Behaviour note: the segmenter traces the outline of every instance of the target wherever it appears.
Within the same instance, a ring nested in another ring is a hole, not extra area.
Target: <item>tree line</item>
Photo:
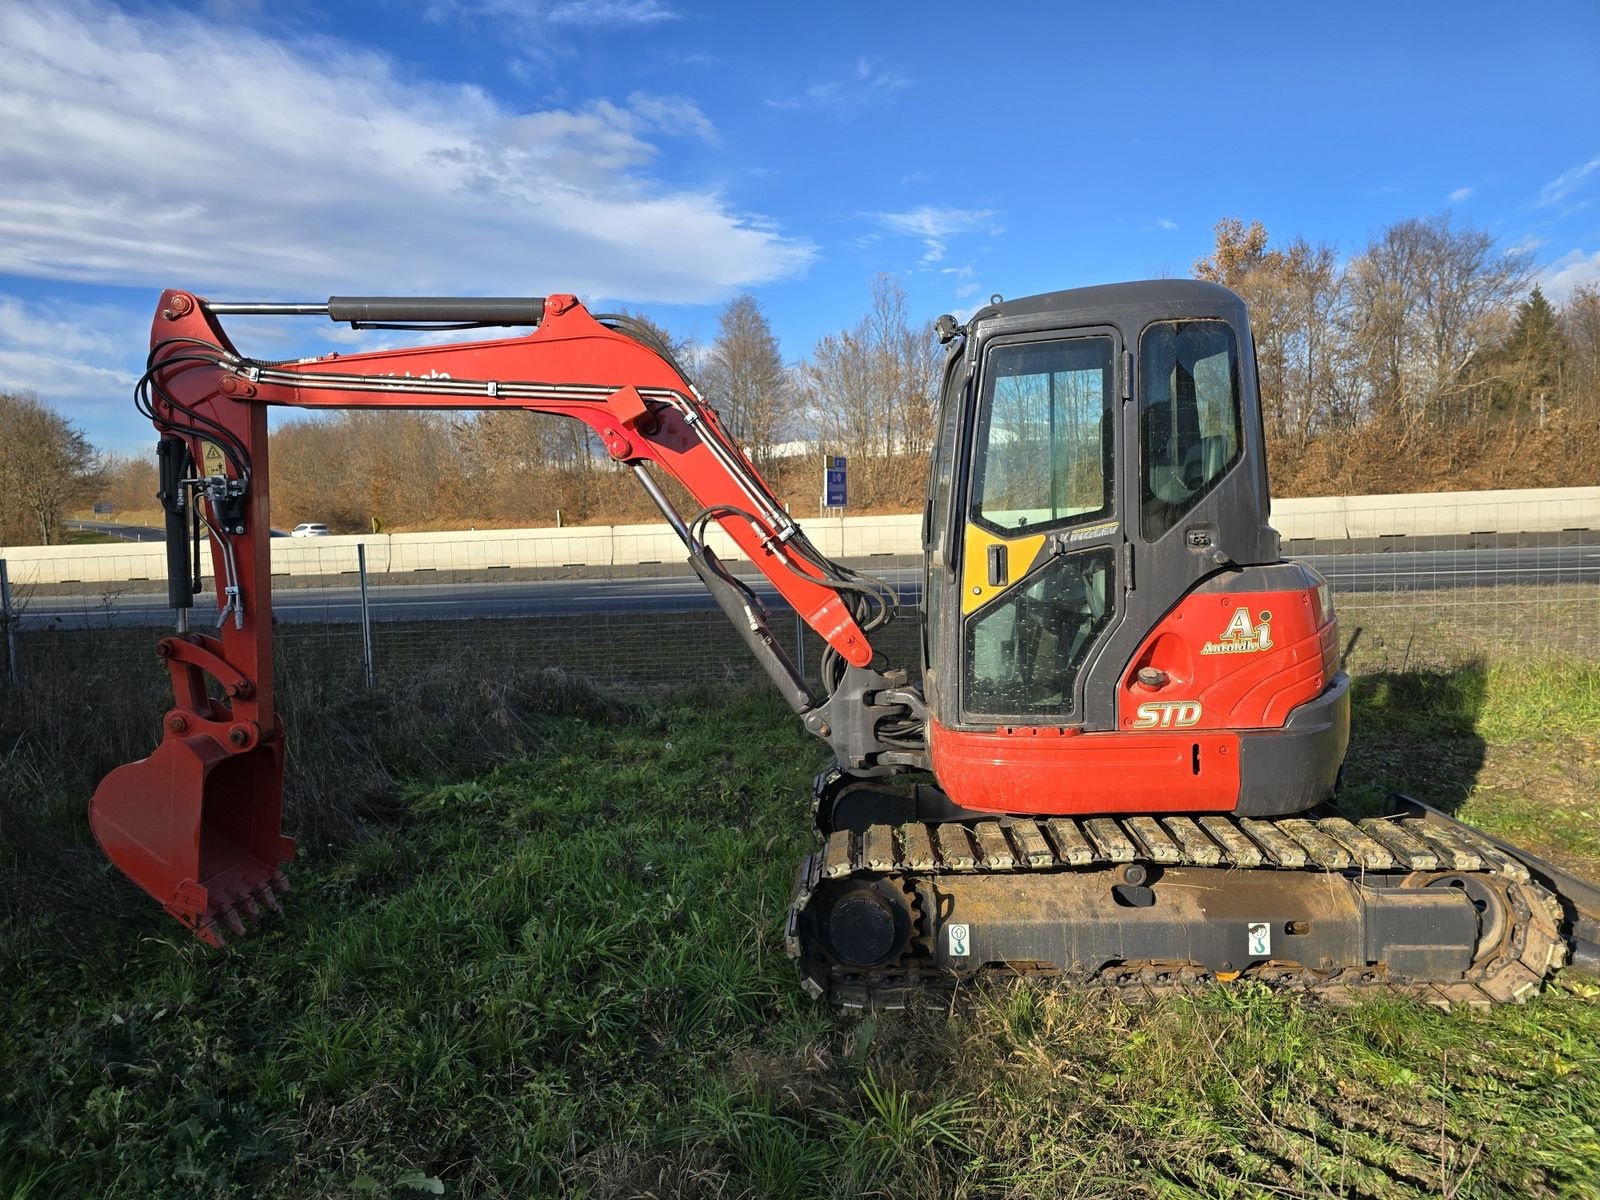
[[[1241,294],[1251,310],[1273,489],[1280,497],[1600,483],[1600,287],[1579,287],[1558,308],[1538,288],[1528,252],[1503,248],[1487,233],[1440,216],[1396,222],[1344,260],[1333,246],[1297,238],[1275,245],[1262,224],[1229,217],[1216,224],[1213,251],[1193,264],[1193,276],[1223,283]],[[822,454],[849,456],[852,509],[907,512],[921,507],[943,359],[930,319],[913,319],[901,281],[883,274],[874,280],[864,315],[822,338],[801,361],[786,364],[759,301],[743,294],[724,306],[712,344],[696,347],[655,328],[797,515],[816,511]],[[580,424],[559,418],[501,412],[475,415],[358,414],[288,423],[274,435],[275,495],[299,519],[327,519],[345,528],[365,527],[375,514],[391,525],[544,524],[655,520],[655,510]]]
[[[1537,287],[1529,253],[1502,247],[1485,232],[1441,216],[1396,222],[1344,259],[1335,246],[1298,237],[1276,244],[1261,222],[1229,217],[1216,224],[1213,248],[1191,272],[1239,291],[1250,307],[1274,493],[1292,496],[1600,483],[1600,289],[1590,284],[1554,304]],[[819,339],[804,359],[787,364],[761,304],[748,294],[727,302],[710,345],[698,346],[634,313],[684,367],[783,498],[803,517],[819,502],[821,454],[849,456],[853,511],[908,511],[921,507],[943,359],[930,319],[913,318],[900,280],[880,274],[860,319]],[[584,425],[561,418],[501,410],[475,413],[347,412],[288,420],[271,434],[275,524],[318,519],[340,530],[647,522],[657,515],[626,472],[616,470]],[[101,499],[123,512],[154,513],[155,472],[151,460],[97,455],[84,434],[31,394],[0,394],[0,541],[49,543],[62,539],[62,514]]]
[[[569,419],[509,410],[470,412],[348,412],[288,421],[272,433],[274,507],[283,520],[323,520],[338,529],[401,528],[648,522],[660,516],[627,471],[619,471],[584,425]],[[786,365],[768,318],[753,295],[737,295],[719,313],[717,337],[706,347],[678,338],[640,313],[628,314],[658,337],[717,410],[723,423],[798,516],[813,511],[820,493],[820,454],[845,455],[851,459],[851,509],[904,510],[921,504],[942,356],[929,322],[912,321],[903,285],[890,275],[874,280],[868,312],[852,326],[822,338],[805,361]],[[674,483],[656,475],[685,514],[698,507]]]
[[[1392,224],[1345,262],[1328,243],[1313,244],[1300,237],[1275,247],[1261,223],[1230,218],[1217,223],[1214,251],[1194,264],[1194,275],[1233,287],[1250,307],[1274,490],[1280,495],[1348,494],[1600,483],[1600,287],[1578,287],[1558,310],[1535,283],[1528,251],[1500,248],[1488,233],[1457,224],[1447,215]]]

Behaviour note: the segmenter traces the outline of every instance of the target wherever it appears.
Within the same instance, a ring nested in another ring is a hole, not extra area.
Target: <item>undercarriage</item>
[[[984,978],[1033,977],[1076,988],[1172,990],[1252,979],[1341,1001],[1382,988],[1443,1008],[1524,1001],[1567,961],[1570,943],[1591,956],[1595,892],[1534,858],[1530,866],[1492,838],[1409,800],[1394,815],[1352,820],[1328,810],[1274,821],[1225,816],[1026,818],[908,823],[836,830],[800,865],[789,911],[786,942],[808,992],[846,1008],[889,1009]]]

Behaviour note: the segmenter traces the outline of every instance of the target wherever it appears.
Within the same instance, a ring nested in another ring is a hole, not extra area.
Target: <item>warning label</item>
[[[202,474],[208,477],[227,474],[226,465],[226,459],[219,445],[209,441],[202,441]]]

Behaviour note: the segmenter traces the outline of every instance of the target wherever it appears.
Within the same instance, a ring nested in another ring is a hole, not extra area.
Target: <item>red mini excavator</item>
[[[1271,526],[1253,347],[1243,302],[1222,286],[1170,280],[1079,289],[1005,302],[936,326],[948,350],[924,524],[925,579],[920,670],[884,660],[872,638],[897,613],[894,589],[822,556],[790,517],[667,350],[637,321],[589,313],[577,299],[334,298],[323,304],[215,303],[178,290],[162,295],[137,401],[158,429],[171,601],[180,631],[158,643],[176,692],[157,750],[107,776],[89,808],[94,833],[115,864],[200,937],[215,944],[278,904],[294,845],[280,830],[285,731],[273,707],[267,406],[520,409],[581,419],[615,460],[630,467],[684,545],[690,563],[808,730],[827,743],[835,760],[814,785],[819,848],[798,866],[786,938],[808,992],[847,1006],[881,1006],[985,972],[1045,974],[1071,983],[1157,987],[1247,977],[1321,991],[1387,984],[1445,1005],[1525,998],[1573,952],[1593,958],[1600,933],[1600,893],[1544,863],[1418,804],[1403,801],[1389,816],[1349,819],[1328,806],[1348,743],[1349,701],[1328,585],[1308,566],[1282,560]],[[230,315],[321,315],[362,328],[531,327],[505,338],[269,363],[240,355],[220,324]],[[706,544],[715,522],[826,644],[818,680],[806,679],[771,636],[759,601]],[[209,543],[217,591],[216,633],[188,631],[201,542]],[[680,514],[651,476],[654,467],[679,480],[700,507]]]

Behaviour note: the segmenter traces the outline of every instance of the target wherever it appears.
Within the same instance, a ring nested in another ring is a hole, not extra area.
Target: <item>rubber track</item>
[[[914,956],[890,967],[865,972],[831,965],[801,944],[800,916],[818,887],[829,880],[893,877],[905,884],[920,875],[1021,874],[1138,862],[1158,865],[1339,872],[1357,877],[1364,871],[1487,873],[1503,886],[1510,903],[1510,926],[1495,956],[1474,966],[1465,980],[1452,982],[1395,980],[1377,971],[1319,971],[1268,963],[1242,975],[1345,1004],[1376,990],[1408,995],[1445,1011],[1527,1000],[1567,959],[1558,900],[1530,878],[1524,866],[1461,825],[1441,826],[1413,816],[1352,820],[1331,813],[1271,820],[1225,816],[1008,818],[972,823],[877,825],[859,833],[836,831],[800,864],[786,922],[786,949],[799,964],[805,991],[846,1008],[899,1008],[925,994],[947,994],[957,977]],[[1007,969],[1003,977],[1039,975],[1072,986],[1162,993],[1217,987],[1215,978],[1200,966],[1152,962],[1119,964],[1087,977],[1067,977],[1055,970]]]

